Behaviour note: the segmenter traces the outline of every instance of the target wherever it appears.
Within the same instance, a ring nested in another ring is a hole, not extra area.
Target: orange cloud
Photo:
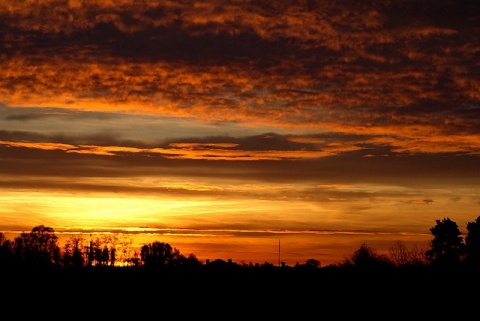
[[[45,150],[60,150],[67,151],[76,148],[74,145],[57,143],[46,143],[26,142],[22,142],[4,141],[0,141],[0,145],[3,145],[11,147],[20,147],[36,149]]]
[[[474,68],[480,47],[474,36],[480,31],[468,8],[459,13],[452,2],[439,2],[436,12],[419,3],[414,9],[393,2],[377,5],[362,3],[351,6],[336,1],[281,3],[274,1],[248,4],[236,1],[212,1],[192,4],[188,1],[41,1],[8,1],[0,3],[0,16],[8,28],[1,34],[5,52],[0,64],[4,76],[0,80],[0,104],[21,107],[58,107],[83,111],[104,111],[192,118],[206,122],[233,122],[248,126],[267,126],[283,132],[295,130],[393,136],[399,138],[392,147],[401,152],[416,146],[414,150],[427,153],[437,151],[478,153],[478,107],[480,84]],[[451,140],[459,136],[463,138],[457,150]],[[442,12],[449,12],[449,21],[442,23]],[[427,134],[435,128],[436,142]]]
[[[51,143],[25,142],[18,142],[0,141],[0,145],[33,148],[43,150],[62,150],[68,153],[87,154],[109,156],[118,155],[122,153],[131,153],[154,154],[167,158],[176,159],[228,160],[244,160],[242,161],[267,160],[311,159],[329,156],[348,151],[359,150],[360,148],[352,145],[330,144],[319,150],[231,150],[238,144],[224,143],[201,144],[183,143],[176,143],[170,144],[170,148],[138,148],[114,146],[74,145]]]

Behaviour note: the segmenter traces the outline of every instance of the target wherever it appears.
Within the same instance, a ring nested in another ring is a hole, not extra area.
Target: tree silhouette
[[[22,262],[27,264],[47,266],[60,263],[61,252],[59,246],[57,245],[58,241],[58,237],[56,236],[53,228],[42,225],[39,225],[34,227],[30,233],[22,233],[14,239],[13,251],[15,256]]]
[[[415,244],[409,248],[401,241],[397,241],[389,248],[390,254],[390,258],[395,265],[399,267],[411,266],[420,267],[424,266],[428,263],[425,254],[426,250],[420,248]]]
[[[180,262],[179,260],[180,265],[190,268],[198,268],[202,266],[202,264],[198,258],[192,253],[185,257],[182,255],[180,255]]]
[[[153,267],[153,266],[160,267],[164,266],[171,265],[176,257],[179,255],[179,250],[175,249],[168,243],[161,242],[155,241],[155,242],[144,245],[141,250],[141,260],[144,266]]]
[[[169,243],[159,242],[158,241],[143,245],[141,249],[141,259],[143,266],[148,267],[191,267],[189,268],[201,266],[201,263],[194,254],[191,254],[187,257],[181,254],[179,250],[172,247]]]
[[[464,254],[465,246],[463,238],[456,222],[452,221],[448,217],[441,220],[436,220],[436,225],[431,228],[430,231],[434,237],[432,241],[430,242],[431,248],[426,251],[426,256],[431,263],[438,266],[440,265],[445,267],[450,266],[457,265],[461,262],[463,254]]]
[[[5,237],[4,233],[0,233],[0,266],[4,266],[8,265],[13,264],[14,259],[13,252],[13,242]]]
[[[71,266],[80,267],[84,265],[84,262],[82,249],[85,248],[85,239],[81,237],[76,236],[72,236],[64,243],[63,266]]]
[[[359,269],[363,269],[368,270],[384,268],[393,267],[394,265],[386,255],[378,254],[374,248],[370,246],[366,243],[361,243],[359,247],[354,251],[350,258],[348,258],[344,261],[343,266],[347,267],[352,266]]]
[[[73,237],[66,241],[63,253],[57,245],[58,240],[53,228],[38,224],[30,233],[22,233],[12,241],[6,239],[4,234],[0,231],[0,267],[16,267],[20,264],[43,266],[55,265],[67,267],[72,266],[79,267],[96,265],[101,266],[115,266],[117,245],[123,252],[118,265],[123,267],[137,267],[141,265],[148,267],[173,267],[209,269],[220,267],[229,270],[233,268],[253,269],[269,267],[273,270],[277,267],[267,261],[263,265],[251,263],[239,265],[231,261],[225,262],[221,260],[207,261],[205,265],[192,253],[187,257],[181,254],[179,250],[167,243],[156,241],[152,243],[143,245],[140,249],[135,250],[134,257],[126,255],[125,245],[130,246],[132,241],[118,243],[118,238],[114,236],[93,239],[90,233],[90,242],[86,245],[83,238]],[[448,218],[436,221],[436,225],[429,229],[434,237],[430,244],[430,249],[426,250],[420,249],[415,246],[409,250],[400,240],[390,248],[390,256],[379,254],[369,245],[363,242],[344,262],[327,266],[330,270],[340,267],[358,270],[391,270],[396,267],[412,267],[425,269],[429,263],[436,266],[447,267],[467,263],[480,267],[480,215],[475,221],[467,223],[468,234],[464,240],[456,223]],[[321,266],[320,261],[310,258],[303,264],[296,264],[293,268],[298,271],[308,271],[319,270]],[[291,268],[282,264],[282,270],[286,271]],[[140,256],[136,250],[140,250]]]
[[[307,259],[305,263],[306,267],[311,268],[320,268],[321,266],[321,262],[319,260],[312,258],[308,259]]]
[[[468,233],[465,239],[465,245],[466,263],[476,266],[480,266],[480,215],[475,221],[471,222],[467,222],[466,226]]]

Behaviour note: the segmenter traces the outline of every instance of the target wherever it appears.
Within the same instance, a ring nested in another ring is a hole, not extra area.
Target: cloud
[[[428,177],[455,185],[455,177],[477,178],[480,147],[480,83],[478,79],[479,27],[478,23],[479,1],[371,1],[367,2],[323,1],[223,1],[193,2],[184,0],[166,1],[25,1],[5,0],[0,5],[0,86],[2,174],[70,177],[83,175],[132,177],[150,174],[158,178],[165,174],[235,179],[274,182],[297,182],[317,184],[378,183],[390,179],[392,184],[415,186]],[[344,192],[322,195],[322,200],[343,200]],[[280,199],[286,196],[282,193],[270,197]]]
[[[224,160],[240,160],[245,161],[303,159],[313,159],[361,149],[353,145],[334,143],[320,145],[288,143],[288,140],[277,135],[267,134],[261,136],[249,137],[242,139],[227,137],[212,137],[210,142],[208,138],[200,140],[175,142],[168,143],[163,147],[143,148],[120,146],[108,146],[81,144],[77,145],[47,142],[9,141],[0,141],[0,146],[46,150],[59,150],[71,153],[111,156],[119,156],[128,153],[137,153],[150,156],[158,155],[160,157],[175,159]]]
[[[434,202],[433,200],[429,199],[421,199],[417,200],[413,200],[409,201],[409,203],[414,204],[424,205],[428,205]]]
[[[0,84],[2,101],[11,106],[53,106],[91,110],[122,110],[133,112],[190,116],[221,121],[269,122],[280,125],[311,126],[318,124],[343,129],[386,120],[393,126],[405,124],[409,117],[420,124],[433,119],[440,123],[453,105],[459,108],[478,103],[479,84],[474,67],[479,46],[474,36],[479,28],[474,19],[479,5],[473,1],[463,1],[461,7],[446,1],[436,2],[434,12],[429,6],[416,2],[375,2],[352,6],[335,1],[277,4],[273,0],[256,4],[233,1],[211,2],[192,5],[187,1],[122,1],[114,6],[104,1],[79,3],[58,1],[30,2],[7,1],[0,9],[3,26],[4,59],[1,68],[7,73]],[[402,114],[410,106],[416,106],[416,110],[401,117],[388,117]],[[460,126],[468,120],[454,113]],[[442,19],[447,12],[450,20]]]

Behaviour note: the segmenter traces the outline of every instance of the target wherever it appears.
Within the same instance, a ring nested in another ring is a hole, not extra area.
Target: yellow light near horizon
[[[20,217],[23,225],[32,227],[40,224],[52,226],[63,226],[83,228],[98,227],[127,227],[144,225],[150,223],[160,223],[167,226],[175,221],[175,217],[193,215],[199,208],[212,207],[212,200],[198,200],[148,197],[142,196],[102,194],[91,194],[83,196],[76,193],[59,193],[27,192],[4,192],[0,197],[3,207],[0,211],[4,220],[2,224],[7,225],[11,222],[17,225]]]
[[[244,198],[231,198],[197,197],[173,195],[160,196],[86,192],[84,193],[17,191],[3,193],[0,197],[2,203],[0,229],[21,224],[22,228],[28,230],[39,224],[55,227],[65,227],[86,229],[91,228],[119,228],[140,227],[199,228],[240,229],[270,229],[281,228],[288,229],[291,222],[294,226],[306,218],[301,215],[308,215],[308,204],[301,202],[285,202],[276,200],[250,199],[246,203]]]
[[[7,225],[22,224],[24,231],[29,231],[35,226],[41,224],[52,227],[57,231],[61,228],[73,228],[84,229],[87,237],[89,229],[110,229],[130,227],[164,227],[181,228],[190,226],[195,228],[195,234],[188,231],[149,233],[139,233],[122,234],[134,237],[134,245],[139,246],[145,242],[159,241],[167,242],[180,249],[183,254],[195,253],[200,259],[233,259],[238,262],[243,260],[257,262],[269,261],[273,263],[278,261],[278,241],[282,239],[282,260],[293,265],[296,261],[303,262],[309,258],[319,258],[323,264],[340,259],[344,254],[352,252],[358,244],[364,241],[372,242],[379,249],[386,251],[392,242],[398,239],[425,242],[429,235],[416,235],[365,233],[304,233],[318,226],[328,227],[328,223],[339,219],[335,210],[326,210],[319,205],[312,207],[310,203],[251,199],[247,202],[243,199],[190,198],[185,196],[159,197],[139,195],[108,193],[26,192],[28,191],[7,191],[0,195],[2,220],[0,229]],[[336,225],[345,227],[345,221],[341,221]],[[283,230],[275,234],[275,229]]]

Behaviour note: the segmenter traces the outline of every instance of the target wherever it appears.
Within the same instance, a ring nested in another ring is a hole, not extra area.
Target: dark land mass
[[[14,306],[19,306],[22,313],[31,313],[56,306],[92,310],[93,315],[105,317],[142,318],[162,319],[174,315],[179,319],[193,318],[233,319],[242,318],[275,318],[296,320],[308,317],[316,319],[347,319],[364,317],[387,320],[428,318],[444,320],[455,319],[470,311],[477,313],[480,296],[480,274],[478,270],[469,268],[437,269],[430,267],[382,270],[364,270],[339,268],[335,266],[311,269],[296,269],[288,267],[243,267],[235,266],[210,267],[206,265],[192,269],[176,268],[153,269],[142,267],[39,268],[25,267],[3,270],[2,275],[3,282],[4,308],[8,310]]]

